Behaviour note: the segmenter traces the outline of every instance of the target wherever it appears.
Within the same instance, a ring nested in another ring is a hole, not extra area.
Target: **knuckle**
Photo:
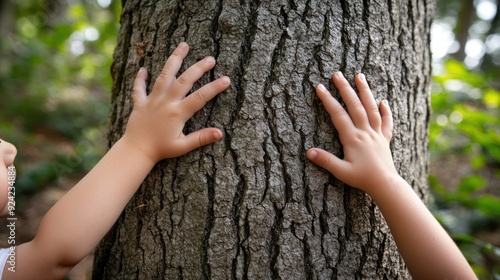
[[[332,112],[331,115],[331,121],[334,122],[338,119],[342,119],[341,117],[345,116],[346,115],[345,111],[339,110]]]
[[[143,91],[142,87],[138,86],[134,86],[132,90],[132,96],[137,96],[143,93]]]
[[[167,75],[163,72],[156,78],[155,82],[155,86],[156,85],[162,86],[165,82],[167,78]]]
[[[163,79],[169,77],[172,73],[167,69],[163,69],[160,74],[158,78],[159,79]]]
[[[360,109],[365,110],[364,106],[360,100],[358,99],[354,99],[356,100],[353,100],[352,104],[355,109]]]
[[[370,87],[368,86],[369,85],[363,82],[360,87],[359,90],[364,93],[367,94],[372,94]]]
[[[344,81],[340,87],[339,86],[339,91],[343,94],[351,95],[356,94],[354,90],[351,86],[347,81]]]
[[[379,116],[380,118],[380,113],[379,108],[375,106],[371,106],[369,110],[372,111],[369,113],[371,113],[375,116]]]
[[[202,71],[203,71],[203,73],[206,68],[206,64],[204,60],[200,61],[199,61],[193,65],[196,70],[198,71]]]
[[[324,155],[325,154],[319,154],[318,157],[317,164],[323,167],[327,167],[330,165],[330,161],[331,162],[329,157]]]
[[[134,95],[139,94],[141,92],[141,88],[140,87],[136,85],[136,86],[133,87],[132,92]]]
[[[206,97],[206,92],[203,90],[201,89],[193,93],[193,97],[199,102],[204,104],[208,102],[207,98]]]
[[[367,112],[371,123],[377,128],[379,128],[382,122],[382,119],[379,111],[378,108],[372,108]]]
[[[178,61],[182,61],[184,58],[183,53],[176,49],[169,57],[167,61],[167,63],[177,63]]]
[[[176,80],[181,84],[188,84],[189,82],[189,78],[187,74],[185,72],[183,75],[179,76],[180,77]]]
[[[175,49],[171,55],[171,58],[176,58],[174,57],[182,59],[182,57],[179,51],[180,50]]]
[[[199,144],[198,142],[199,146],[200,147],[208,144],[210,142],[207,139],[206,135],[204,133],[200,133],[198,138]]]
[[[330,114],[332,118],[340,117],[346,115],[347,115],[347,113],[343,107],[339,104],[338,104],[331,107]]]
[[[389,142],[392,138],[393,136],[393,134],[392,129],[386,132],[386,137]]]

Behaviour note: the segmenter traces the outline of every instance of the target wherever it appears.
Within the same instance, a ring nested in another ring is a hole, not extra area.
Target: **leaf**
[[[494,89],[490,88],[489,88],[485,90],[484,91],[483,98],[483,102],[490,108],[495,109],[499,107],[500,107],[500,92]]]
[[[447,79],[457,79],[465,82],[475,87],[484,87],[487,82],[485,78],[480,75],[475,74],[468,70],[464,64],[455,60],[449,60],[445,61],[445,68],[447,72]]]
[[[467,196],[483,188],[486,184],[486,182],[484,178],[480,176],[476,175],[469,175],[471,176],[464,177],[461,181],[457,189],[457,192],[461,195],[467,195]]]
[[[474,208],[486,215],[492,217],[500,217],[500,199],[497,198],[491,195],[485,195],[478,198],[474,199],[472,205],[473,203]]]

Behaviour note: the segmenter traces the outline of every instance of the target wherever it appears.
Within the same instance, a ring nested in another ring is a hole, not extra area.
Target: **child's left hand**
[[[215,128],[206,128],[186,135],[182,133],[186,122],[211,99],[229,86],[230,80],[225,76],[205,85],[186,97],[195,82],[206,72],[213,68],[215,64],[214,58],[208,57],[196,63],[176,79],[176,76],[189,49],[187,43],[181,43],[168,59],[149,96],[146,93],[147,70],[141,68],[134,82],[133,98],[134,106],[123,136],[104,156],[94,168],[59,201],[50,210],[40,224],[39,229],[33,241],[16,246],[16,273],[8,273],[7,264],[0,278],[7,279],[61,279],[74,266],[90,253],[115,222],[129,201],[158,160],[179,156],[204,145],[210,144],[222,138],[222,132]],[[8,158],[4,156],[4,163],[9,163]],[[2,143],[5,151],[7,145]]]
[[[195,82],[206,72],[215,67],[215,58],[207,57],[193,65],[176,79],[176,75],[180,68],[189,50],[187,43],[181,43],[174,51],[167,61],[160,75],[157,79],[150,95],[146,95],[146,83],[147,73],[146,69],[141,68],[134,83],[133,95],[134,107],[127,125],[125,133],[122,139],[143,153],[153,162],[168,158],[178,157],[202,146],[216,142],[222,138],[222,132],[216,128],[206,128],[186,135],[182,132],[186,122],[210,100],[229,86],[230,82],[229,78],[224,76],[202,87],[186,97]]]

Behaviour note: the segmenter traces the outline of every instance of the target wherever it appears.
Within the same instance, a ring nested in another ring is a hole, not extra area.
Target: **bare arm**
[[[182,133],[185,122],[208,101],[227,88],[230,84],[228,77],[223,77],[208,84],[186,97],[195,82],[207,71],[214,67],[216,61],[210,57],[198,62],[176,79],[176,75],[188,50],[187,44],[181,43],[167,61],[161,74],[158,78],[151,94],[147,97],[145,80],[148,74],[144,68],[140,70],[134,83],[134,107],[124,135],[89,173],[59,201],[50,210],[43,220],[33,241],[19,246],[16,251],[16,273],[11,273],[5,266],[3,279],[48,279],[61,278],[75,265],[92,251],[116,220],[143,180],[158,161],[165,158],[177,157],[201,146],[213,143],[222,138],[222,132],[215,128],[208,128],[186,135]]]
[[[339,91],[347,107],[347,112],[331,94],[321,84],[317,88],[317,93],[331,117],[332,121],[338,132],[344,151],[344,158],[341,159],[328,152],[318,148],[312,148],[307,153],[307,157],[312,161],[322,167],[347,184],[360,189],[370,195],[380,209],[393,235],[399,250],[414,279],[476,279],[475,275],[465,259],[453,241],[429,211],[405,180],[401,178],[395,169],[389,145],[392,135],[393,124],[391,111],[386,101],[382,102],[378,108],[363,74],[358,75],[355,80],[359,93],[359,97],[339,71],[332,78]]]

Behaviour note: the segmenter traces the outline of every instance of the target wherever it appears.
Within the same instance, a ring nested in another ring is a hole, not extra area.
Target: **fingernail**
[[[221,133],[219,132],[213,132],[212,135],[214,140],[220,140],[222,137]]]
[[[321,91],[327,91],[326,87],[322,84],[319,84],[318,86]]]
[[[230,83],[230,78],[226,76],[224,76],[220,78],[221,83],[224,85],[226,85]]]
[[[179,42],[178,48],[181,49],[186,49],[188,47],[187,43],[183,42],[181,42],[180,44]]]
[[[359,74],[361,81],[366,82],[366,78],[364,74],[361,73]]]
[[[389,107],[389,104],[387,100],[382,100],[382,103],[385,105],[383,106]]]
[[[209,57],[204,58],[204,60],[206,63],[210,63],[210,64],[215,62],[215,59],[211,56],[207,56]]]
[[[308,158],[312,160],[315,159],[318,153],[314,149],[310,149],[312,150],[309,150],[307,154]]]
[[[338,71],[336,74],[337,77],[341,79],[344,79],[344,76],[341,71]]]

